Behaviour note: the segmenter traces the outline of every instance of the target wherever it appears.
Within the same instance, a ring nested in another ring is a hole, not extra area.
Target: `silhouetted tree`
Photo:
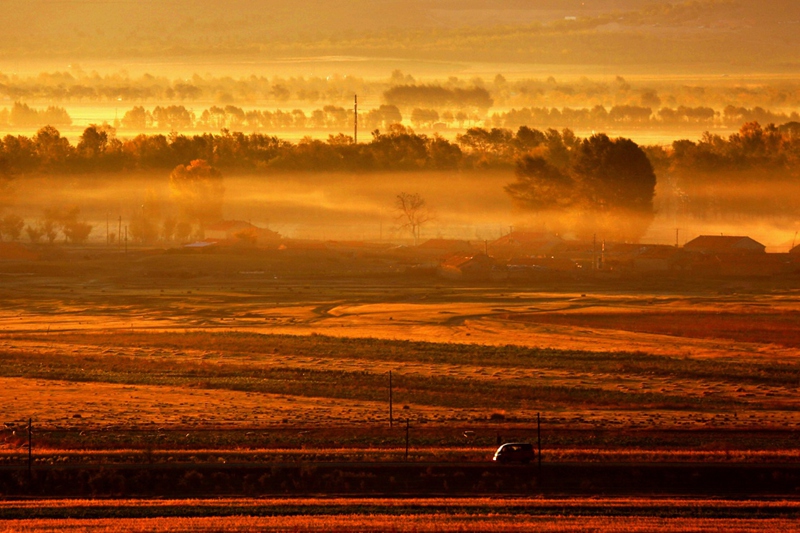
[[[604,134],[599,134],[583,140],[572,168],[573,175],[580,187],[582,199],[588,211],[602,218],[598,229],[606,232],[610,236],[624,240],[637,240],[643,235],[653,218],[653,200],[655,192],[656,177],[651,164],[643,150],[633,141],[623,138],[613,140]]]
[[[652,167],[643,150],[635,143],[629,139],[621,138],[612,140],[603,133],[586,139],[581,143],[574,170],[596,207],[617,207],[646,212],[652,211],[654,191],[656,180]]]
[[[546,142],[546,136],[539,130],[529,128],[528,126],[520,126],[515,136],[514,140],[517,147],[521,152],[526,152],[542,145]]]
[[[427,140],[425,136],[415,134],[411,128],[407,128],[399,124],[391,125],[387,133],[382,134],[377,130],[372,132],[373,137],[371,142],[367,145],[378,167],[387,170],[411,170],[424,168],[428,159]]]
[[[144,130],[152,123],[153,119],[152,115],[141,106],[136,106],[124,114],[121,120],[121,125],[123,128],[142,131]]]
[[[557,168],[547,162],[544,158],[527,155],[517,162],[515,182],[506,186],[505,190],[512,198],[515,204],[521,208],[535,211],[562,210],[572,206],[576,200],[576,182],[568,175],[563,173]]]
[[[32,126],[40,124],[39,115],[37,111],[31,108],[26,103],[15,102],[10,112],[9,119],[10,124],[14,126]]]
[[[67,138],[61,136],[59,131],[52,126],[45,126],[37,131],[33,139],[34,150],[39,160],[39,164],[44,167],[56,167],[63,166],[73,151],[73,150]]]
[[[154,190],[147,190],[143,201],[140,208],[134,210],[130,222],[130,228],[131,238],[135,241],[143,243],[153,243],[159,238],[160,204]]]
[[[169,177],[169,184],[172,197],[178,206],[182,220],[191,224],[197,223],[199,227],[198,233],[202,237],[206,225],[222,219],[222,210],[224,191],[222,174],[204,160],[194,160],[188,165],[179,165],[173,169]]]
[[[446,139],[437,134],[428,140],[427,150],[428,152],[428,167],[440,170],[457,168],[461,162],[463,155],[458,145],[451,143]]]
[[[177,106],[173,105],[164,107],[158,106],[152,112],[153,119],[157,124],[159,128],[174,130],[183,130],[193,128],[195,117],[193,113],[188,110],[183,106]]]
[[[56,237],[59,229],[64,236],[67,243],[82,244],[87,240],[93,228],[91,224],[79,220],[80,209],[77,205],[69,208],[61,208],[63,207],[45,209],[44,218],[41,227],[49,242],[52,244]]]
[[[24,226],[24,221],[21,216],[14,213],[9,213],[0,219],[0,241],[6,239],[13,241],[18,241]]]
[[[457,88],[451,89],[436,85],[411,85],[399,85],[392,87],[383,93],[384,100],[390,104],[405,108],[422,105],[435,108],[453,107],[462,108],[473,108],[485,111],[493,105],[493,101],[488,91],[480,86],[467,89]]]
[[[85,159],[98,159],[104,155],[109,139],[108,132],[104,127],[93,124],[84,130],[76,148],[78,154]]]
[[[493,128],[489,130],[475,127],[469,129],[463,134],[457,135],[456,139],[460,146],[470,153],[477,166],[510,165],[513,160],[514,147],[512,141],[514,137],[513,133],[509,130],[501,128]]]
[[[432,215],[428,209],[425,200],[417,193],[408,193],[402,192],[396,196],[395,203],[395,208],[397,212],[397,219],[400,224],[401,230],[407,230],[413,235],[415,247],[419,242],[420,232],[423,225],[432,219]]]
[[[392,124],[397,124],[402,122],[402,115],[396,105],[381,105],[378,109],[373,109],[363,115],[360,119],[364,123],[365,127],[371,131],[375,129],[386,129]]]
[[[506,186],[506,191],[518,207],[537,213],[548,212],[557,218],[559,224],[569,221],[570,229],[586,236],[600,234],[609,239],[638,240],[652,221],[656,176],[645,152],[629,139],[610,139],[605,135],[596,135],[581,141],[569,130],[562,132],[548,129],[541,144],[536,147],[537,152],[524,156],[517,162],[516,181]],[[532,145],[542,140],[538,134],[525,131],[524,138],[533,139]],[[581,214],[576,217],[559,217],[559,213]]]
[[[45,229],[40,225],[34,227],[34,226],[27,225],[25,228],[26,233],[31,243],[38,243],[45,234]]]
[[[416,128],[424,126],[430,128],[433,124],[439,120],[439,113],[434,109],[424,109],[416,108],[412,110],[411,117],[411,122]]]

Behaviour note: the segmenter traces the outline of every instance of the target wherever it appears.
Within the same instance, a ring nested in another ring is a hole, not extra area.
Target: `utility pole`
[[[393,425],[393,396],[392,377],[392,373],[393,372],[389,371],[389,411],[390,429]]]
[[[677,228],[675,229],[676,239],[675,244],[676,248],[679,247],[679,228]]]
[[[358,112],[357,95],[358,94],[354,95],[354,143],[357,144],[358,142],[358,137],[357,139],[358,131]]]
[[[600,265],[601,269],[605,268],[605,252],[606,250],[605,245],[605,241],[603,238],[601,245],[601,250]]]

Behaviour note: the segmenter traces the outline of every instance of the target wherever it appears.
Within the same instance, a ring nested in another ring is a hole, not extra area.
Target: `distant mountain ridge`
[[[75,0],[15,0],[8,3],[0,24],[0,52],[7,57],[151,57],[158,54],[196,56],[211,54],[281,56],[356,54],[371,57],[399,57],[451,60],[470,58],[475,60],[586,63],[617,63],[651,61],[669,63],[704,62],[772,64],[786,69],[796,65],[800,34],[800,2],[789,0],[754,2],[746,0],[536,0],[271,0],[267,3],[254,0],[119,0],[110,2]]]

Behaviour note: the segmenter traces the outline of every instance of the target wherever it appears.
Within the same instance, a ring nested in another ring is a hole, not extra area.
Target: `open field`
[[[469,531],[479,533],[535,531],[551,531],[556,532],[583,531],[589,526],[593,532],[642,532],[665,533],[695,531],[724,531],[733,533],[783,531],[792,531],[795,524],[794,519],[730,519],[632,518],[628,517],[588,519],[584,517],[550,517],[521,520],[517,516],[466,517],[437,514],[383,517],[379,515],[335,517],[311,517],[253,518],[249,517],[227,518],[196,518],[49,520],[26,521],[22,520],[8,521],[8,531],[24,533],[68,532],[103,533],[136,533],[217,532],[351,532],[431,532],[440,533]]]
[[[0,409],[5,423],[0,438],[0,531],[465,531],[790,531],[796,527],[800,421],[797,396],[800,283],[794,278],[705,280],[655,279],[472,284],[449,282],[405,269],[407,259],[363,252],[335,254],[306,250],[250,250],[206,255],[132,249],[128,254],[90,247],[39,249],[40,259],[0,261]],[[498,440],[536,440],[536,415],[541,412],[543,467],[496,467],[487,461]],[[14,501],[10,494],[55,498],[76,494],[118,499]],[[127,500],[121,498],[246,496],[254,500]],[[27,419],[34,419],[32,471],[27,471]],[[393,425],[389,425],[388,374],[392,371]],[[297,499],[319,493],[343,498]],[[405,420],[410,424],[408,455],[405,449]]]
[[[56,435],[58,431],[141,430],[245,430],[255,428],[330,428],[331,435],[315,439],[314,445],[334,449],[353,427],[378,428],[388,424],[388,372],[394,373],[394,420],[408,419],[429,434],[429,445],[475,446],[461,435],[467,425],[490,426],[476,437],[485,450],[494,444],[498,427],[526,433],[540,411],[549,431],[584,432],[584,438],[563,438],[566,449],[586,449],[595,432],[722,431],[787,431],[790,442],[800,421],[796,389],[800,376],[796,358],[800,296],[793,280],[684,283],[682,288],[666,282],[586,282],[581,286],[466,286],[404,275],[373,259],[318,258],[310,264],[305,258],[267,250],[229,256],[133,253],[125,257],[87,255],[53,261],[5,263],[0,307],[1,410],[10,429],[33,417],[39,430],[53,430],[52,449],[93,447],[89,441]],[[773,437],[758,445],[757,433],[744,439],[747,453],[777,446],[792,458],[797,448]],[[279,440],[301,444],[282,429],[268,439],[250,443],[256,448],[285,448]],[[702,445],[720,450],[742,448],[717,436]],[[363,434],[363,446],[386,439],[377,428]],[[6,446],[13,449],[19,439],[8,437]],[[201,438],[190,447],[209,447]]]
[[[0,533],[259,532],[800,532],[800,282],[794,250],[797,239],[800,2],[727,0],[439,0],[80,2],[18,1],[0,17],[0,379]],[[409,246],[433,238],[489,243],[517,229],[546,231],[563,239],[574,269],[524,268],[510,260],[504,281],[445,280],[438,246]],[[741,257],[674,258],[673,249],[699,235],[748,235],[772,255],[753,262]],[[532,442],[538,457],[518,464],[491,460],[502,442]],[[225,241],[178,245],[211,234],[216,220],[252,224],[271,231],[226,231]],[[643,145],[592,162],[589,143],[628,145],[594,135],[600,132]],[[426,202],[424,229],[396,209],[407,193]],[[663,245],[641,265],[613,240]],[[619,211],[601,189],[635,189],[647,185]],[[552,184],[524,199],[512,185],[527,177]],[[183,188],[183,165],[192,162],[210,176]],[[644,224],[621,215],[636,203],[649,216]],[[613,185],[640,154],[642,173]]]
[[[794,502],[760,502],[666,499],[657,501],[634,499],[572,499],[560,500],[528,498],[417,499],[288,499],[140,500],[99,501],[93,500],[43,501],[34,506],[24,502],[7,502],[0,506],[0,513],[7,518],[0,523],[1,531],[37,532],[60,531],[100,532],[251,531],[404,531],[427,532],[471,531],[501,532],[512,531],[575,531],[589,528],[593,531],[644,531],[661,532],[684,531],[789,531],[794,529],[798,508]],[[37,518],[29,520],[13,519],[21,515]]]

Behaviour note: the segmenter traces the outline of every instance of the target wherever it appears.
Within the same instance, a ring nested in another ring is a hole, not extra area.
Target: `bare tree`
[[[427,206],[425,201],[419,193],[408,193],[402,192],[396,196],[395,207],[397,214],[397,219],[400,224],[400,229],[410,231],[414,239],[414,246],[418,245],[421,227],[426,223],[432,220],[433,216]]]

